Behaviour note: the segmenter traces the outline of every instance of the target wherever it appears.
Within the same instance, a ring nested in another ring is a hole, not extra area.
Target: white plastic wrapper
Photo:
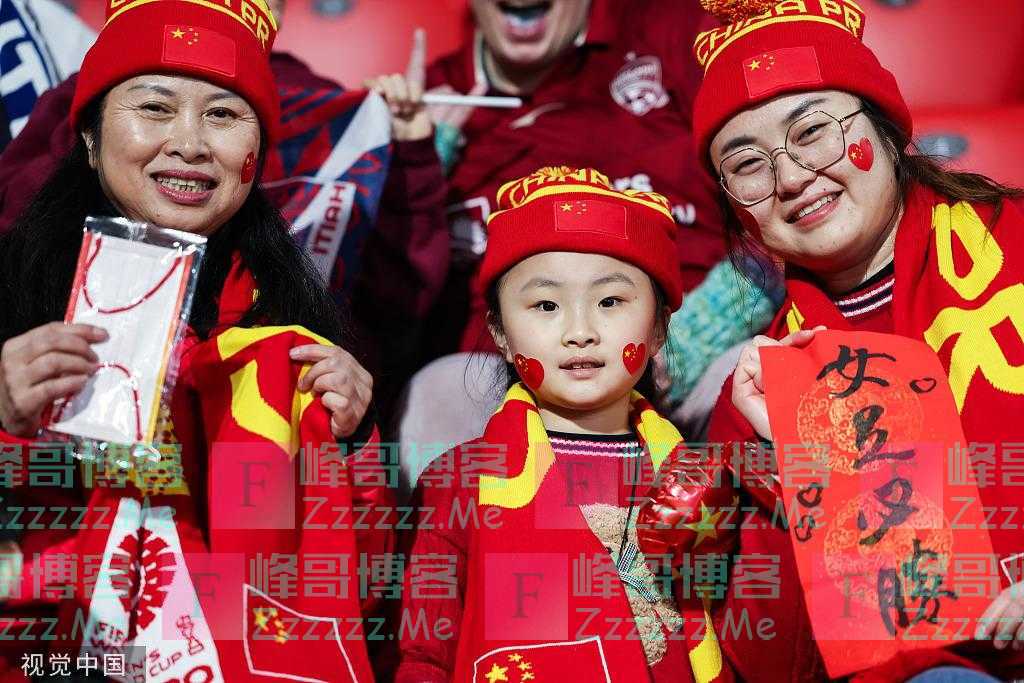
[[[92,346],[99,357],[99,368],[79,393],[56,401],[50,413],[47,429],[91,442],[102,450],[109,444],[152,446],[162,400],[168,401],[176,378],[176,358],[172,352],[186,329],[206,237],[118,218],[90,218],[86,219],[83,240],[65,321],[100,326],[109,332],[109,340]]]

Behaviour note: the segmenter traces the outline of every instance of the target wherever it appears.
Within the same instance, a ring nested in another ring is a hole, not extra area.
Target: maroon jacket
[[[692,289],[724,254],[720,214],[715,201],[715,185],[697,162],[692,140],[691,105],[702,76],[689,51],[699,27],[708,19],[696,2],[665,2],[661,0],[593,0],[585,41],[562,58],[553,71],[519,109],[476,109],[462,130],[466,144],[446,184],[444,202],[427,213],[413,213],[403,206],[383,204],[379,223],[395,221],[421,225],[430,220],[438,231],[452,231],[452,262],[446,285],[429,318],[422,360],[453,351],[494,348],[485,327],[483,293],[473,289],[473,277],[486,244],[485,223],[500,184],[549,165],[589,166],[599,169],[624,188],[659,191],[668,197],[682,226],[679,239],[680,265],[687,290]],[[472,41],[428,68],[428,88],[447,83],[460,92],[468,92],[478,80],[486,79],[479,56],[479,45]],[[403,166],[400,154],[391,167],[390,181],[410,189],[435,181],[436,173],[426,173],[423,165]]]

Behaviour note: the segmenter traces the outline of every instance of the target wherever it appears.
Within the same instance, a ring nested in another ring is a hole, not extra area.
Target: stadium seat
[[[1024,0],[985,0],[981,2],[967,2],[963,0],[858,0],[867,13],[865,41],[877,54],[881,62],[895,73],[903,93],[912,109],[940,107],[972,107],[1024,102],[1024,77],[1020,74],[1024,63]]]
[[[935,110],[915,113],[915,136],[922,151],[948,157],[950,168],[980,172],[1011,185],[1024,186],[1024,102],[1014,105],[971,109]]]

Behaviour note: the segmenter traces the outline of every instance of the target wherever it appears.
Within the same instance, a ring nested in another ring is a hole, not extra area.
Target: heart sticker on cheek
[[[246,158],[245,158],[241,172],[241,180],[243,184],[248,184],[254,180],[256,169],[256,158],[254,153],[250,152]]]
[[[535,390],[540,387],[544,379],[544,370],[542,365],[538,360],[526,357],[520,354],[516,354],[514,358],[514,364],[518,373],[525,384],[531,389]]]
[[[861,139],[859,143],[852,143],[848,149],[848,157],[853,164],[861,170],[867,172],[872,168],[874,159],[872,143],[866,137]]]
[[[627,372],[631,375],[635,374],[643,368],[647,361],[646,346],[643,342],[638,345],[631,343],[625,346],[622,353],[622,359]]]

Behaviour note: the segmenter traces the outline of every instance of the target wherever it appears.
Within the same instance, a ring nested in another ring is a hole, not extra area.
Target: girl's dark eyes
[[[219,108],[209,111],[210,115],[216,118],[224,120],[235,118],[237,117],[236,113],[230,109],[224,108]]]
[[[553,302],[544,300],[546,301],[541,301],[535,304],[533,307],[539,310],[546,312],[552,312],[556,310],[558,305]]]
[[[620,304],[624,301],[621,297],[606,297],[599,302],[599,306],[607,308],[614,307]]]
[[[142,105],[142,109],[149,112],[160,113],[164,113],[168,111],[168,107],[160,103],[150,102]]]

